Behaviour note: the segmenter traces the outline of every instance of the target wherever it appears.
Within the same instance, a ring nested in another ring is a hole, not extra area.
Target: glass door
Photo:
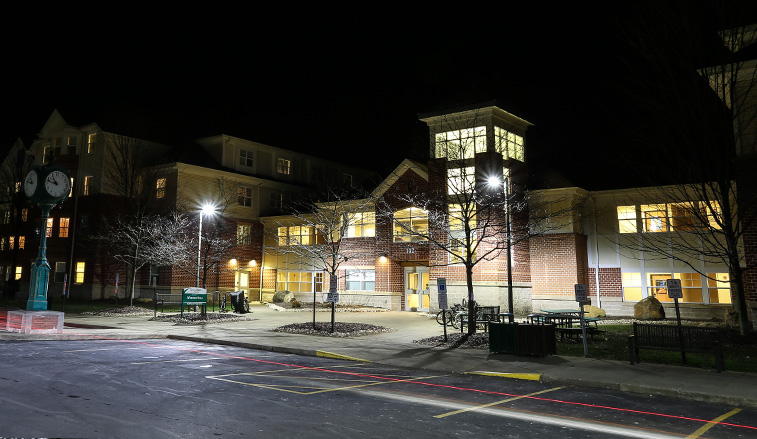
[[[406,305],[405,309],[409,311],[428,311],[430,307],[430,299],[428,287],[429,281],[429,273],[427,267],[405,267],[405,281]]]

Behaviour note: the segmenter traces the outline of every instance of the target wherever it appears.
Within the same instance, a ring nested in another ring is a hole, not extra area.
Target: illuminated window
[[[350,291],[375,291],[375,270],[366,269],[364,270],[346,270],[345,290]]]
[[[86,196],[91,194],[92,183],[93,181],[93,176],[85,176],[84,179],[83,195]]]
[[[70,219],[68,218],[60,218],[59,221],[59,237],[63,238],[68,237],[69,231],[69,225]]]
[[[15,280],[19,280],[21,279],[23,270],[21,266],[17,266],[16,269]]]
[[[665,204],[654,204],[650,205],[641,205],[641,213],[643,221],[643,232],[665,232],[669,230],[669,225],[667,208]]]
[[[499,127],[494,127],[495,137],[495,147],[496,151],[502,154],[505,159],[513,159],[524,162],[524,138],[521,136],[505,130]]]
[[[22,221],[26,222],[28,219],[28,209],[22,209],[21,213],[21,217]]]
[[[96,141],[96,135],[97,134],[93,133],[88,135],[87,140],[87,153],[90,154],[94,152]]]
[[[278,164],[277,168],[278,172],[278,173],[282,174],[289,175],[291,171],[291,161],[286,159],[280,158],[279,157],[277,162]]]
[[[3,214],[3,224],[10,224],[11,218],[11,212],[9,211],[4,211]]]
[[[54,157],[58,157],[60,155],[61,143],[61,139],[59,136],[58,138],[54,138],[52,141],[52,149]]]
[[[424,235],[428,235],[428,213],[424,210],[412,207],[395,212],[394,217],[395,217],[393,237],[394,242],[413,242],[426,240]]]
[[[46,222],[46,237],[52,237],[53,221],[55,220],[52,218],[48,218]]]
[[[237,225],[237,245],[251,245],[251,225]]]
[[[46,164],[48,159],[48,155],[50,154],[50,146],[48,145],[44,145],[43,148],[43,152],[42,163],[45,164]]]
[[[709,301],[713,304],[732,304],[731,295],[730,282],[728,273],[707,273],[707,280],[709,295]]]
[[[704,202],[701,202],[700,205],[704,213],[704,215],[707,219],[708,225],[711,229],[718,230],[722,229],[721,225],[723,220],[722,211],[720,205],[717,201],[713,201],[708,203]]]
[[[2,237],[4,238],[0,238],[0,250],[5,250],[6,248],[6,238]]]
[[[25,236],[19,236],[18,245],[19,245],[19,249],[23,250],[25,247]]]
[[[635,206],[618,206],[617,211],[619,227],[619,233],[637,233],[638,230],[636,220],[636,210]]]
[[[642,290],[641,273],[636,272],[636,273],[630,272],[632,273],[622,273],[622,279],[623,297],[624,301],[637,302],[642,300]]]
[[[15,248],[15,237],[11,236],[10,238],[9,236],[9,250],[14,250]]]
[[[75,266],[74,283],[83,283],[84,281],[85,267],[85,262],[77,262]]]
[[[457,160],[473,158],[477,152],[484,152],[487,150],[486,135],[486,127],[482,126],[478,127],[451,131],[441,133],[437,133],[435,137],[436,153],[436,158],[446,158],[450,160]]]
[[[21,182],[16,182],[15,185],[15,193],[19,193],[21,189]]]
[[[701,275],[697,273],[647,273],[647,280],[648,296],[657,298],[661,302],[674,302],[674,298],[670,298],[668,292],[667,280],[672,278],[681,280],[682,293],[683,297],[678,300],[682,302],[699,303],[703,303],[703,292]]]
[[[238,205],[243,206],[251,206],[252,198],[252,189],[245,187],[238,187]]]
[[[689,202],[677,203],[669,204],[670,220],[671,230],[676,231],[692,231],[697,230],[697,217],[699,208],[697,204]]]
[[[456,168],[448,169],[447,172],[448,194],[452,195],[457,194],[473,193],[475,186],[475,167],[466,167],[464,168]]]
[[[467,260],[467,252],[469,247],[466,243],[465,225],[467,223],[471,231],[470,236],[470,248],[473,252],[472,257],[475,261],[475,252],[474,248],[476,243],[476,216],[474,210],[463,209],[461,205],[457,204],[451,204],[448,209],[449,235],[448,241],[449,255],[449,261],[452,263],[460,263]]]
[[[243,150],[243,148],[240,152],[239,160],[239,164],[243,166],[252,167],[253,165],[253,152],[248,150]]]
[[[166,187],[167,179],[165,178],[158,178],[156,181],[156,198],[161,199],[165,197],[166,195]]]
[[[292,226],[288,227],[278,227],[278,241],[280,246],[295,245],[312,245],[317,243],[320,244],[324,243],[324,233],[318,228],[311,226]]]
[[[279,271],[277,274],[277,282],[276,287],[277,291],[302,292],[300,293],[322,292],[323,288],[323,272],[291,272]]]
[[[361,237],[371,237],[375,236],[375,214],[372,212],[366,212],[362,213],[356,213],[349,219],[345,219],[348,223],[346,238]]]

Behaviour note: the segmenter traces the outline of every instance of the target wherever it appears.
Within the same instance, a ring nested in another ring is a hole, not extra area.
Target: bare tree
[[[275,227],[269,229],[273,239],[277,242],[277,246],[269,249],[269,253],[292,256],[296,265],[309,267],[315,270],[324,271],[330,278],[331,287],[335,289],[340,267],[346,261],[369,256],[373,253],[368,249],[349,246],[344,238],[351,237],[350,231],[358,224],[362,223],[365,215],[374,216],[375,200],[372,196],[363,194],[357,195],[354,190],[328,189],[317,199],[307,199],[294,202],[291,207],[291,216],[286,221],[280,220],[275,221]],[[315,291],[313,291],[313,329],[316,325],[315,309],[316,303]],[[332,331],[334,320],[334,305],[332,301]]]
[[[26,149],[21,140],[17,139],[0,167],[0,204],[2,212],[2,223],[9,226],[9,235],[14,237],[20,234],[22,225],[29,213],[30,204],[22,189],[22,183],[27,173],[31,170],[33,163],[33,157],[27,154]],[[20,249],[20,245],[16,245],[11,249],[12,255],[11,264],[9,268],[8,279],[5,290],[5,294],[15,293],[18,289],[18,283],[15,278],[15,273]]]
[[[627,41],[646,70],[637,76],[643,79],[628,98],[645,118],[632,118],[626,129],[632,143],[635,157],[624,156],[625,164],[634,163],[641,174],[651,177],[644,183],[674,202],[676,211],[668,213],[667,238],[660,240],[661,235],[644,237],[643,249],[646,253],[681,261],[697,271],[702,271],[691,260],[695,258],[725,264],[729,269],[731,288],[742,335],[751,331],[744,280],[746,273],[755,269],[755,261],[746,259],[742,242],[757,225],[757,192],[754,187],[757,112],[754,87],[757,83],[757,62],[745,48],[754,47],[756,26],[738,26],[749,4],[738,1],[704,3],[674,2],[651,2],[631,21],[639,26],[627,29]],[[638,157],[653,158],[639,163]]]

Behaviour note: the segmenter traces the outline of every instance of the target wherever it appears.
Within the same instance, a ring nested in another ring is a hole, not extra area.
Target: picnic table
[[[579,310],[540,310],[543,312],[527,315],[528,322],[534,324],[554,324],[557,331],[563,339],[566,335],[570,338],[576,337],[582,332],[581,323],[582,319],[586,325],[586,330],[593,339],[594,334],[600,332],[598,328],[598,318],[581,317],[582,312]]]

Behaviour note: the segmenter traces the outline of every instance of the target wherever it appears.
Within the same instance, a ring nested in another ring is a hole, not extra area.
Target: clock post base
[[[44,260],[38,260],[31,266],[31,277],[29,293],[29,297],[27,302],[26,309],[30,311],[36,311],[47,310],[47,296],[50,267],[47,261],[43,259]]]

